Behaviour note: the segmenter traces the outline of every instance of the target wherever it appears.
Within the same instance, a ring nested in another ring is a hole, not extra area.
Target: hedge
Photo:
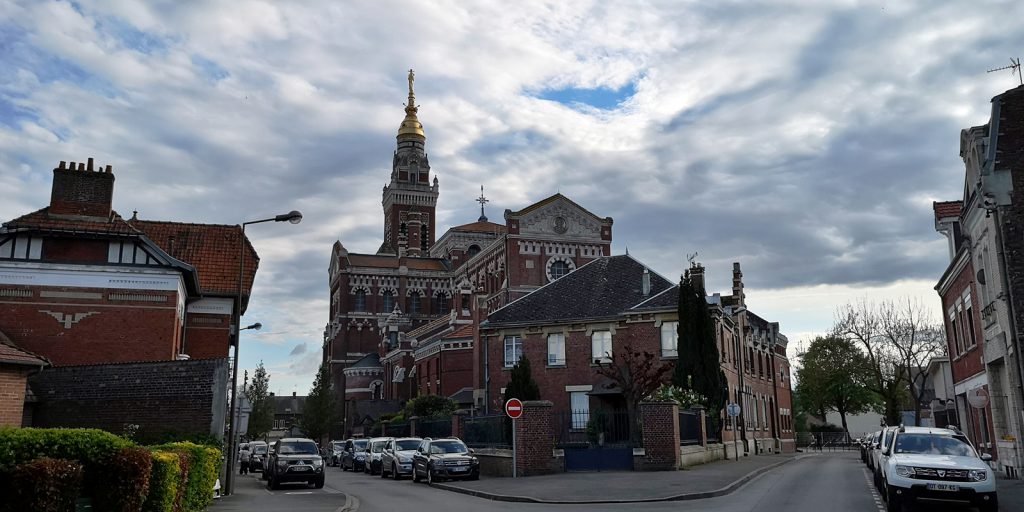
[[[83,478],[83,466],[75,461],[45,457],[23,463],[12,469],[4,472],[3,479],[5,485],[3,502],[0,509],[13,512],[29,511],[38,512],[67,512],[75,509],[75,502],[81,491]]]
[[[143,512],[174,512],[180,496],[178,491],[181,484],[182,460],[178,453],[165,451],[153,451],[151,455],[152,459],[152,467],[150,475],[149,490],[142,508]]]
[[[188,452],[190,456],[190,465],[188,473],[187,484],[182,504],[182,510],[189,512],[199,512],[205,510],[213,498],[213,490],[219,474],[219,468],[221,461],[221,453],[219,449],[199,445],[189,442],[181,442],[161,445],[150,448],[160,450],[183,450]]]
[[[121,449],[135,444],[111,433],[96,429],[50,429],[1,427],[0,432],[0,470],[5,470],[22,463],[46,457],[80,461],[85,467],[87,479],[93,467],[103,463]]]
[[[120,450],[111,457],[104,465],[103,486],[94,490],[93,504],[95,509],[107,512],[139,512],[148,493],[152,463],[152,456],[149,450],[137,447],[128,447]]]

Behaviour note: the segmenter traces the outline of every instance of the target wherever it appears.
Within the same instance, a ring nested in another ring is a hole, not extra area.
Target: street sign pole
[[[517,470],[516,447],[516,423],[517,421],[514,417],[512,420],[512,452],[513,450],[512,459],[512,477],[515,478],[517,477]]]
[[[733,436],[734,458],[735,460],[739,461],[738,450],[736,443],[736,416],[731,416],[732,430]]]
[[[735,460],[739,461],[739,451],[736,442],[737,431],[736,428],[736,418],[741,414],[741,407],[735,403],[730,403],[726,405],[726,410],[731,419],[734,451]]]
[[[522,401],[516,398],[511,398],[505,402],[505,410],[506,414],[512,421],[512,449],[513,453],[512,458],[512,476],[513,478],[517,477],[517,464],[516,451],[517,445],[516,426],[517,420],[523,413],[524,408]]]

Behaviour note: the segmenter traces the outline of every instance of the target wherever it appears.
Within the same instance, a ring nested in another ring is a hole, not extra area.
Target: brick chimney
[[[693,287],[706,295],[705,280],[705,268],[699,263],[692,263],[689,270],[690,272],[691,282]]]
[[[110,165],[94,170],[92,157],[86,163],[71,162],[68,167],[63,160],[53,171],[53,181],[49,214],[110,218],[114,180]]]
[[[739,262],[733,262],[733,279],[732,292],[733,298],[737,306],[745,306],[745,298],[741,267]]]

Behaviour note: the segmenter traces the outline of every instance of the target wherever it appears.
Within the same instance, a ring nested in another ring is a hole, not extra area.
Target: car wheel
[[[474,481],[479,480],[479,472],[474,472],[468,479]]]
[[[420,480],[420,478],[416,468],[415,464],[413,465],[412,474],[412,482],[417,484]]]
[[[900,497],[896,495],[895,490],[891,487],[885,484],[884,493],[886,499],[887,509],[886,507],[887,512],[902,512],[903,508]]]
[[[873,481],[877,490],[882,491],[884,495],[885,489],[881,480],[880,474],[877,470],[873,472]]]
[[[380,474],[381,479],[383,479],[387,478],[387,475],[385,471],[384,472],[384,467],[382,463]]]
[[[426,471],[426,481],[428,485],[432,485],[434,483],[434,479],[432,474],[433,472],[429,466],[427,466]]]
[[[392,464],[392,470],[391,475],[394,480],[400,480],[400,476],[396,465]]]
[[[325,478],[326,477],[322,476],[321,477],[317,479],[314,483],[315,488],[320,489],[324,488],[325,482]]]

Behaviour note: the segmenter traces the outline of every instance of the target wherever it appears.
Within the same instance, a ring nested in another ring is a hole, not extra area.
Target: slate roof
[[[296,396],[292,395],[284,396],[278,396],[274,395],[275,415],[301,415],[303,410],[307,396]]]
[[[644,265],[629,255],[598,258],[585,265],[490,314],[487,319],[488,327],[506,325],[548,323],[613,318],[645,300],[673,286],[671,282],[654,272],[650,271],[651,295],[644,296],[641,290]]]
[[[463,405],[464,404],[474,404],[473,388],[469,387],[465,387],[448,397],[457,404]]]
[[[505,225],[495,223],[487,221],[479,221],[449,228],[449,231],[467,232],[488,233],[496,233],[501,234],[506,233],[507,229]]]
[[[376,352],[371,352],[361,358],[350,366],[349,368],[382,368],[380,361],[380,355]]]
[[[632,308],[630,311],[675,309],[678,308],[678,302],[679,296],[678,289],[678,285],[674,285],[669,288],[653,296]]]
[[[943,218],[954,217],[959,217],[962,210],[963,205],[962,201],[946,201],[944,202],[933,202],[933,208],[936,220],[939,220]]]

